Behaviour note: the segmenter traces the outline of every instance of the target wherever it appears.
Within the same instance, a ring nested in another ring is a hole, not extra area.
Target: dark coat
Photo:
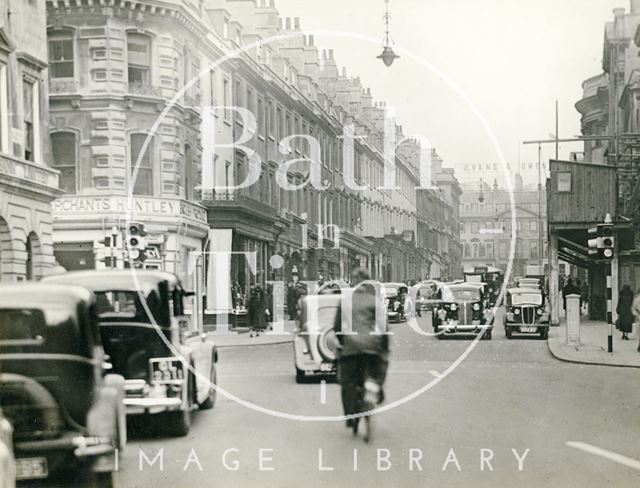
[[[369,285],[364,285],[357,288],[352,294],[351,334],[340,334],[342,327],[342,312],[339,306],[335,318],[334,329],[338,335],[340,346],[338,353],[338,358],[368,354],[377,355],[386,361],[389,353],[389,335],[376,335],[370,334],[376,331],[376,302],[375,289]]]
[[[618,320],[618,328],[621,332],[628,333],[632,332],[632,328],[634,320],[632,309],[633,300],[634,298],[633,293],[630,289],[625,291],[624,289],[620,292],[616,311],[619,317]]]

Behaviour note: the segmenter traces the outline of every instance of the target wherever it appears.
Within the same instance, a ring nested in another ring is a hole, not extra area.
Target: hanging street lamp
[[[383,44],[383,51],[377,58],[382,60],[386,67],[390,67],[396,59],[401,57],[395,53],[392,48],[392,44],[389,33],[389,22],[391,17],[389,11],[389,4],[390,0],[385,0],[385,13],[384,17],[385,23],[385,38]]]

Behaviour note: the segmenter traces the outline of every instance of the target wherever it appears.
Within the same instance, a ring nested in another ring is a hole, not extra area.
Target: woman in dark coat
[[[629,285],[624,285],[622,290],[620,292],[616,311],[618,315],[618,328],[622,333],[622,340],[629,340],[628,334],[632,332],[632,330],[634,319],[632,311],[632,307],[634,296],[632,291]]]

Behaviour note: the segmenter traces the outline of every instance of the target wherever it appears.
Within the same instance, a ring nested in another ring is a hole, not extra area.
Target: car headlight
[[[478,311],[480,308],[480,304],[476,303],[473,306],[473,310]]]
[[[386,307],[387,306],[389,305],[389,299],[385,299],[384,303]]]
[[[519,315],[520,314],[520,310],[519,309],[515,309],[513,313],[516,315]]]
[[[457,309],[457,305],[455,304],[451,304],[450,309],[452,311],[456,311]]]
[[[537,309],[537,315],[541,316],[543,314],[543,310],[541,309]]]
[[[514,314],[510,312],[509,311],[506,315],[506,317],[508,321],[512,321],[514,318]]]

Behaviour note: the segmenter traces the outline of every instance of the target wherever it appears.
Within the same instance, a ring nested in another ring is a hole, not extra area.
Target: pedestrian
[[[575,288],[580,296],[579,301],[579,309],[581,314],[582,308],[582,304],[583,304],[582,300],[581,289],[582,288],[581,281],[578,279],[577,279],[575,284]]]
[[[635,320],[635,324],[640,328],[640,288],[632,304],[632,312],[634,316]],[[638,347],[637,351],[640,353],[640,341]]]
[[[580,291],[581,299],[582,303],[584,307],[584,313],[586,314],[588,313],[589,293],[589,287],[587,281],[585,280],[582,284]]]
[[[616,311],[618,315],[618,319],[616,323],[617,327],[622,334],[622,340],[629,340],[628,334],[632,331],[633,322],[634,320],[632,311],[633,299],[633,293],[629,285],[624,285],[622,290],[620,291]]]
[[[565,312],[565,318],[566,316],[566,297],[571,294],[572,294],[574,289],[572,280],[570,277],[566,282],[562,289],[563,304],[563,308]]]
[[[345,313],[345,319],[350,321],[349,334],[342,334],[342,318],[342,311],[339,306],[335,316],[334,327],[339,343],[337,351],[338,371],[338,380],[341,386],[342,401],[345,415],[350,416],[367,412],[384,399],[383,387],[387,371],[389,351],[388,334],[373,334],[377,329],[376,317],[384,321],[385,317],[377,317],[377,305],[375,288],[371,283],[362,283],[371,279],[366,268],[357,268],[352,273],[351,282],[354,286],[351,303],[351,313]],[[370,416],[364,416],[364,440],[368,443],[371,439]],[[347,426],[357,435],[360,417],[347,419]]]

